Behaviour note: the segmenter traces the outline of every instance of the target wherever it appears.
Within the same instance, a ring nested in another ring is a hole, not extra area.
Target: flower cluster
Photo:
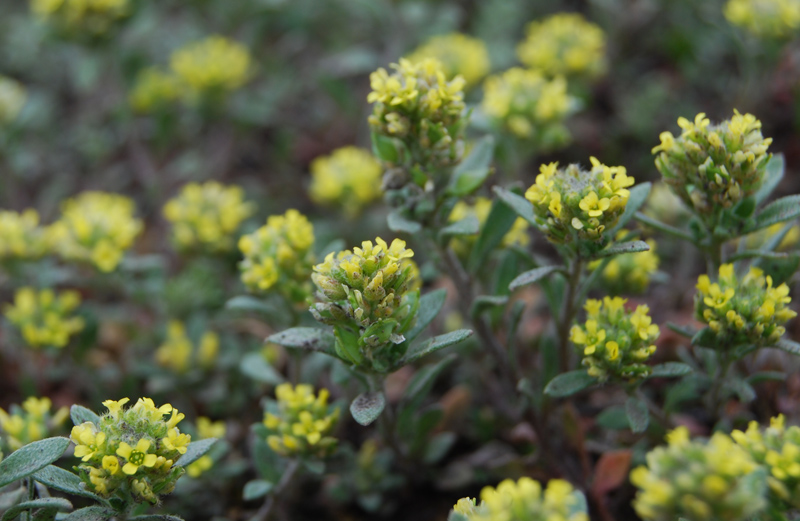
[[[743,28],[757,37],[782,39],[790,37],[800,29],[800,3],[794,0],[728,0],[724,8],[724,14],[730,23]]]
[[[108,400],[102,403],[108,410],[97,423],[85,422],[73,428],[70,437],[76,445],[74,455],[83,461],[77,469],[88,490],[104,497],[111,497],[118,491],[122,494],[130,493],[138,501],[158,502],[158,497],[172,491],[178,478],[184,474],[184,467],[175,464],[186,451],[192,438],[178,429],[177,425],[185,416],[169,404],[157,408],[150,398],[140,398],[133,407],[123,408],[130,399],[124,398],[118,401]]]
[[[155,354],[156,361],[162,366],[178,373],[184,373],[194,365],[207,369],[211,368],[216,360],[219,349],[219,337],[215,332],[207,331],[202,335],[197,346],[193,346],[191,339],[187,335],[183,322],[174,320],[169,323],[167,331],[167,337],[163,344],[158,348]],[[194,354],[194,364],[192,364]]]
[[[263,423],[269,433],[266,443],[277,453],[286,457],[309,456],[323,458],[335,451],[337,440],[330,435],[338,420],[340,408],[333,409],[328,405],[329,391],[323,387],[316,396],[311,385],[299,384],[293,388],[291,384],[285,383],[278,386],[275,391],[277,400],[268,402]]]
[[[683,118],[677,119],[683,133],[677,138],[670,132],[660,133],[661,144],[651,149],[656,156],[655,164],[665,181],[687,205],[700,215],[707,216],[720,212],[724,208],[729,208],[743,199],[755,193],[762,184],[767,163],[771,155],[766,152],[773,139],[763,137],[761,133],[761,122],[750,114],[741,114],[735,110],[733,118],[713,126],[703,113],[698,114],[693,122]]]
[[[33,209],[28,209],[20,213],[9,211],[0,211],[0,260],[27,260],[39,258],[49,251],[48,231],[44,228],[39,226],[39,216],[37,211]]]
[[[602,164],[595,158],[591,157],[592,169],[588,172],[581,169],[576,163],[559,170],[557,163],[542,165],[534,183],[527,191],[525,197],[532,203],[537,222],[550,241],[559,244],[569,243],[579,240],[602,242],[604,230],[612,228],[623,213],[629,197],[629,188],[634,182],[634,178],[627,175],[625,166],[610,167]]]
[[[74,291],[66,291],[56,294],[50,288],[39,291],[30,287],[23,287],[16,292],[14,304],[5,306],[5,316],[10,322],[20,329],[23,338],[28,345],[35,348],[42,347],[54,347],[61,348],[67,345],[70,337],[84,328],[84,320],[71,314],[80,305],[80,295]]]
[[[413,325],[419,304],[419,290],[412,289],[413,280],[411,264],[406,261],[415,255],[412,250],[406,249],[404,241],[395,238],[390,246],[380,238],[376,238],[374,246],[372,241],[363,241],[361,247],[329,254],[323,263],[315,266],[312,279],[318,290],[317,295],[321,301],[312,306],[311,312],[318,321],[335,326],[335,346],[338,356],[356,365],[366,365],[379,372],[392,370],[394,363],[405,353],[397,352],[397,346],[404,341],[403,334]]]
[[[565,144],[570,138],[569,133],[564,124],[564,120],[577,109],[577,101],[567,94],[567,85],[563,77],[548,79],[538,71],[514,67],[499,75],[490,76],[484,83],[484,96],[481,107],[493,124],[521,139],[535,142],[541,149],[552,149]]]
[[[652,323],[648,306],[640,305],[632,312],[625,309],[626,299],[605,297],[602,301],[591,299],[587,300],[585,306],[587,319],[583,326],[573,325],[570,334],[570,340],[577,345],[582,346],[583,365],[588,367],[588,373],[602,381],[613,379],[633,382],[650,374],[651,369],[643,363],[657,350],[654,344],[659,335],[659,327]]]
[[[27,97],[26,89],[18,82],[0,74],[0,124],[6,124],[14,121],[21,111],[25,104]]]
[[[604,288],[612,294],[633,293],[643,293],[649,285],[652,277],[658,270],[659,264],[659,258],[656,252],[656,242],[649,238],[646,242],[650,249],[646,251],[616,255],[608,263],[601,274]],[[589,264],[589,269],[595,270],[603,262],[599,260]],[[622,230],[616,235],[616,240],[620,240],[629,232]]]
[[[34,14],[67,35],[79,37],[96,37],[105,35],[112,27],[125,19],[130,15],[132,7],[130,0],[31,0],[31,9]]]
[[[161,108],[169,108],[173,103],[181,98],[184,89],[179,79],[172,74],[163,72],[155,67],[149,67],[140,72],[136,79],[134,86],[128,98],[131,106],[136,112],[143,113],[151,112]]]
[[[490,68],[490,60],[488,51],[485,44],[482,40],[460,33],[452,33],[443,35],[434,36],[406,56],[406,59],[413,63],[419,62],[427,58],[433,58],[441,62],[446,77],[453,78],[459,75],[463,77],[466,87],[474,85],[488,73]]]
[[[90,262],[103,272],[111,272],[118,266],[126,250],[131,247],[135,238],[143,228],[142,221],[134,217],[135,207],[131,199],[117,194],[89,191],[81,194],[62,203],[62,214],[60,220],[50,226],[54,249],[66,259]]]
[[[226,435],[226,427],[223,421],[212,422],[208,417],[198,417],[196,424],[196,431],[197,433],[196,440],[210,439],[224,439]],[[197,478],[211,468],[214,464],[214,460],[211,456],[206,454],[187,466],[186,469],[187,475],[193,478]]]
[[[439,169],[457,164],[461,160],[463,153],[462,133],[465,126],[463,92],[465,81],[460,75],[448,81],[441,62],[430,57],[416,63],[401,58],[398,64],[392,64],[393,74],[381,68],[370,75],[371,89],[367,100],[375,105],[368,121],[374,134],[389,140],[387,145],[378,147],[379,155],[389,169],[399,168],[404,183],[412,165],[422,169],[425,178],[429,178]],[[415,178],[416,183],[423,185],[428,181]],[[393,138],[399,140],[401,144],[394,143]],[[389,152],[382,149],[390,146]]]
[[[492,201],[484,197],[477,197],[472,205],[462,200],[458,201],[453,208],[449,217],[449,221],[456,222],[471,216],[476,217],[482,227],[491,211]],[[528,234],[528,223],[523,219],[518,217],[515,221],[510,230],[505,234],[501,243],[505,247],[515,245],[526,246],[530,243],[530,238]],[[453,249],[459,254],[466,253],[474,239],[471,237],[460,237],[453,240],[451,244]]]
[[[455,515],[451,515],[450,520],[479,521],[589,521],[585,500],[582,494],[574,489],[569,482],[558,479],[550,480],[544,490],[539,482],[530,478],[524,477],[515,482],[509,479],[502,482],[495,488],[486,486],[481,492],[481,504],[470,498],[461,498],[453,509]]]
[[[306,217],[293,208],[282,215],[269,216],[266,224],[254,232],[240,238],[238,246],[245,258],[239,265],[242,280],[248,288],[254,291],[264,292],[274,288],[292,302],[303,303],[311,294],[309,279],[315,259],[312,249],[314,242],[314,234],[313,227]]]
[[[5,435],[0,439],[0,449],[4,445],[11,451],[16,450],[26,444],[46,438],[61,426],[69,416],[69,410],[63,407],[55,411],[51,411],[52,403],[50,399],[46,397],[41,398],[29,397],[20,406],[12,405],[8,413],[0,407],[0,432]]]
[[[211,94],[222,93],[239,89],[249,78],[252,71],[251,57],[248,51],[243,45],[220,36],[211,36],[201,41],[190,44],[174,52],[170,60],[170,66],[173,73],[192,91],[197,94]]]
[[[351,217],[358,215],[365,206],[381,197],[381,180],[382,168],[380,164],[369,151],[353,146],[347,146],[335,150],[331,155],[317,158],[312,162],[310,167],[312,178],[309,192],[312,200],[320,204],[329,204],[341,207],[346,214]]]
[[[736,521],[747,519],[764,507],[765,480],[755,461],[727,435],[717,432],[706,442],[690,441],[687,427],[679,427],[667,435],[668,446],[655,448],[646,455],[647,466],[639,466],[630,473],[631,482],[640,489],[633,503],[634,508],[640,517],[647,521],[671,521],[681,518],[691,521],[706,521],[710,519],[721,519]]]
[[[752,345],[759,347],[774,345],[785,332],[784,324],[798,314],[786,306],[792,300],[789,296],[789,288],[785,283],[773,288],[772,277],[763,273],[759,268],[751,267],[748,273],[740,281],[736,275],[732,264],[724,264],[720,266],[718,282],[712,283],[708,275],[700,275],[696,287],[698,291],[695,297],[695,314],[697,319],[706,323],[715,334],[717,345],[733,347],[745,345]]]
[[[779,416],[771,419],[770,426],[762,430],[756,421],[750,422],[746,431],[734,430],[731,435],[738,445],[745,449],[757,463],[766,467],[769,472],[767,479],[769,490],[768,499],[782,511],[800,508],[800,427],[794,426],[786,427],[784,415]]]
[[[234,235],[241,223],[256,210],[253,204],[244,201],[244,192],[239,186],[227,187],[215,181],[210,181],[202,184],[190,183],[184,186],[179,195],[168,201],[163,210],[164,216],[173,224],[172,235],[174,242],[180,250],[190,250],[194,249],[216,251],[228,251],[235,245]]]
[[[558,13],[540,21],[531,22],[527,28],[526,39],[517,47],[517,53],[521,62],[531,68],[536,69],[549,76],[583,77],[591,80],[603,74],[607,67],[605,52],[605,35],[600,27],[584,19],[579,13]]]

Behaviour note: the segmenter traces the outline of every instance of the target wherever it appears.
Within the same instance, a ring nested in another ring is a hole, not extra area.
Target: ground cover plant
[[[28,0],[0,6],[0,521],[371,519],[477,521],[550,520],[790,520],[800,518],[800,346],[794,301],[800,257],[800,184],[797,180],[800,4],[797,0],[379,1],[190,0]]]

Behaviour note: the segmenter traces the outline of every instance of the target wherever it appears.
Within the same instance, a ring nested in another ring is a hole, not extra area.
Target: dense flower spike
[[[331,454],[336,449],[336,439],[330,435],[338,420],[340,408],[331,409],[327,402],[329,395],[329,390],[322,388],[316,396],[311,385],[299,384],[295,387],[285,382],[275,389],[277,401],[268,403],[263,423],[269,433],[266,441],[274,451],[286,457],[309,456],[323,458]]]
[[[405,241],[395,239],[390,246],[380,238],[376,238],[374,246],[372,241],[363,241],[361,247],[329,254],[323,263],[315,266],[312,279],[317,288],[317,295],[321,302],[311,307],[311,312],[317,320],[335,327],[337,355],[354,364],[366,366],[380,372],[388,371],[403,353],[396,352],[397,346],[404,341],[403,335],[413,325],[419,303],[419,289],[413,289],[412,267],[408,261],[415,253],[405,248]]]
[[[222,421],[212,422],[208,417],[198,417],[196,424],[197,437],[194,439],[198,440],[214,438],[219,439],[224,439],[226,435],[226,424]],[[206,454],[194,462],[187,466],[187,475],[193,478],[198,477],[213,467],[215,461],[211,456]]]
[[[469,521],[589,521],[585,500],[580,492],[574,490],[571,484],[564,480],[556,479],[549,481],[544,491],[539,481],[524,477],[515,482],[509,479],[502,482],[495,488],[486,486],[481,492],[481,502],[479,506],[474,499],[461,498],[452,510],[460,516],[454,518]]]
[[[160,108],[170,108],[174,102],[180,99],[184,93],[184,87],[178,77],[170,73],[165,73],[154,67],[149,67],[140,72],[129,96],[129,103],[136,112],[143,113],[148,113]]]
[[[80,317],[73,316],[72,312],[80,305],[80,295],[74,291],[64,291],[57,294],[52,289],[37,290],[30,287],[24,287],[16,291],[14,304],[5,306],[5,316],[13,324],[20,329],[23,339],[32,348],[51,347],[61,348],[67,345],[70,337],[84,328],[84,320]]]
[[[353,146],[347,146],[335,150],[331,155],[316,158],[311,164],[310,168],[312,179],[309,192],[312,200],[318,203],[340,206],[348,216],[354,217],[360,213],[365,206],[381,197],[381,179],[382,169],[380,164],[369,151]]]
[[[649,238],[646,242],[651,249],[641,252],[621,254],[614,257],[609,261],[602,273],[602,282],[605,289],[615,295],[626,293],[643,293],[649,285],[652,277],[658,270],[659,264],[659,258],[656,252],[656,242]],[[620,240],[629,233],[622,229],[616,236],[616,240]],[[596,269],[603,262],[598,260],[589,264],[590,269]]]
[[[55,411],[51,411],[52,403],[50,399],[46,397],[41,398],[29,397],[20,406],[12,405],[8,413],[0,407],[0,448],[6,448],[13,451],[29,443],[43,439],[53,434],[65,421],[69,416],[69,410],[63,407]]]
[[[242,236],[239,241],[239,248],[244,256],[244,260],[238,264],[242,274],[242,280],[250,290],[260,292],[270,291],[274,289],[294,303],[304,303],[311,293],[310,278],[313,265],[316,259],[312,249],[314,242],[314,234],[313,227],[306,217],[293,208],[282,215],[269,216],[266,225],[248,235]]]
[[[69,199],[62,204],[62,215],[60,220],[50,226],[50,230],[55,250],[66,259],[91,262],[102,272],[112,272],[118,265],[127,249],[131,247],[135,238],[143,228],[142,221],[134,217],[135,207],[131,199],[120,195],[90,191]]]
[[[427,58],[434,58],[440,62],[447,78],[453,78],[459,75],[464,78],[466,87],[475,85],[479,81],[489,72],[490,66],[489,54],[485,44],[482,40],[460,33],[451,33],[432,37],[409,54],[405,58],[413,63],[419,62]]]
[[[582,364],[588,367],[588,373],[602,381],[612,379],[633,382],[650,374],[651,369],[643,363],[657,350],[654,344],[659,335],[659,327],[652,323],[648,306],[640,305],[632,312],[625,309],[626,299],[605,297],[602,301],[591,299],[586,301],[587,320],[582,326],[576,325],[571,328],[570,340],[582,349]]]
[[[714,434],[708,442],[690,441],[688,428],[679,427],[667,435],[668,446],[655,448],[647,454],[647,466],[640,466],[631,472],[630,481],[640,489],[633,503],[634,508],[640,517],[647,521],[671,521],[681,518],[691,521],[706,521],[712,519],[735,521],[747,519],[765,506],[764,495],[766,482],[762,471],[745,450],[735,444],[731,438],[719,432]]]
[[[217,95],[238,89],[245,84],[250,77],[252,67],[250,54],[244,46],[221,36],[211,36],[201,41],[192,43],[174,52],[170,59],[170,66],[172,71],[180,80],[184,84],[197,95]]]
[[[596,158],[591,157],[592,168],[587,172],[574,163],[563,169],[559,169],[557,163],[542,165],[535,183],[527,190],[525,197],[532,203],[539,227],[551,242],[558,244],[565,244],[580,240],[602,242],[604,230],[612,228],[623,213],[629,197],[628,187],[633,186],[634,178],[627,175],[624,166],[611,167],[601,164]]]
[[[183,322],[174,320],[169,323],[167,331],[167,337],[164,342],[157,350],[155,354],[156,361],[162,366],[178,373],[184,373],[194,365],[206,370],[212,368],[216,360],[219,349],[219,338],[216,333],[208,331],[203,333],[196,348],[187,334]]]
[[[491,76],[484,82],[484,96],[481,107],[483,111],[495,125],[521,139],[533,142],[539,147],[546,150],[556,148],[567,143],[570,138],[569,133],[564,124],[564,120],[578,108],[577,100],[567,95],[567,84],[563,77],[548,79],[540,71],[512,68],[501,74]]]
[[[605,73],[607,66],[605,54],[605,35],[600,27],[584,19],[579,13],[558,13],[540,21],[534,21],[528,24],[526,38],[517,48],[517,53],[521,62],[533,69],[539,70],[550,76],[584,77],[591,80]]]
[[[242,222],[255,212],[254,204],[244,201],[244,192],[239,186],[226,186],[214,181],[210,181],[202,184],[190,183],[184,186],[179,195],[168,201],[163,210],[164,215],[172,224],[172,239],[180,250],[193,250],[227,251],[235,246],[235,234]]]
[[[39,258],[50,250],[47,230],[39,225],[39,216],[37,211],[33,209],[28,209],[20,213],[9,211],[0,211],[0,261],[9,260],[29,260]]]
[[[741,27],[758,37],[781,39],[791,37],[800,29],[800,3],[795,0],[728,0],[724,8],[724,14],[728,21],[737,26]]]
[[[377,148],[380,156],[389,171],[400,169],[394,174],[400,177],[389,184],[393,187],[403,185],[411,179],[411,168],[422,169],[421,176],[414,176],[414,182],[422,186],[440,169],[454,165],[461,161],[463,153],[462,133],[466,122],[463,116],[465,105],[463,99],[464,78],[460,76],[448,80],[440,62],[430,57],[415,63],[401,58],[398,64],[392,64],[393,74],[381,68],[371,74],[370,79],[372,89],[366,101],[374,104],[373,111],[369,119],[373,134],[384,140]],[[401,146],[394,143],[391,138],[399,139]],[[436,183],[444,180],[432,179]]]
[[[755,193],[762,184],[767,163],[771,155],[766,152],[773,139],[763,137],[761,133],[761,122],[750,114],[741,114],[735,110],[733,118],[713,126],[703,113],[698,114],[693,122],[683,118],[677,119],[683,133],[677,138],[670,132],[660,133],[661,144],[653,148],[653,153],[657,155],[655,163],[665,181],[685,203],[709,223],[714,223],[716,214]]]
[[[492,201],[484,197],[477,197],[472,205],[464,201],[458,201],[451,211],[449,221],[456,222],[471,216],[476,217],[482,227],[491,211]],[[523,219],[518,217],[515,221],[511,228],[504,236],[501,244],[506,247],[516,245],[524,247],[528,245],[530,241],[528,233],[528,223]],[[457,253],[467,253],[469,246],[476,239],[473,237],[459,237],[451,242],[452,246]]]
[[[738,445],[745,449],[757,463],[766,467],[769,472],[767,479],[769,490],[768,500],[774,506],[774,510],[781,512],[800,508],[800,427],[796,426],[785,427],[785,419],[782,414],[771,419],[770,426],[761,430],[756,421],[750,422],[746,431],[734,430],[731,435]]]
[[[763,270],[753,267],[740,281],[736,275],[732,264],[724,264],[719,268],[718,282],[712,283],[708,275],[700,275],[696,287],[698,291],[695,297],[695,315],[697,319],[705,322],[714,333],[717,345],[732,348],[745,345],[760,347],[774,345],[785,332],[784,324],[798,314],[786,306],[792,301],[789,295],[789,288],[785,283],[773,288],[772,276],[764,276]]]
[[[85,422],[72,428],[71,439],[76,445],[75,454],[82,462],[77,469],[88,490],[105,497],[112,497],[118,490],[121,494],[132,493],[135,499],[157,504],[159,495],[171,493],[177,480],[184,472],[183,467],[174,465],[187,450],[191,437],[180,432],[177,425],[185,416],[168,404],[157,408],[150,398],[140,398],[133,407],[124,408],[129,401],[128,397],[118,401],[108,400],[103,403],[108,409],[97,424]]]
[[[13,122],[22,110],[27,100],[27,93],[24,87],[18,82],[0,74],[0,125],[7,124]]]
[[[117,24],[129,16],[132,8],[130,0],[30,0],[31,9],[34,14],[67,35],[79,37],[95,37],[104,35]]]

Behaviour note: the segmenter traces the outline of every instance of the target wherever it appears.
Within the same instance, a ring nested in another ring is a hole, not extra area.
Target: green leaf
[[[563,270],[562,266],[544,266],[527,271],[516,277],[509,285],[509,289],[513,291],[523,286],[532,284],[556,272]]]
[[[625,410],[632,432],[636,433],[640,433],[645,431],[649,423],[649,413],[647,405],[641,398],[635,397],[629,397],[625,404]]]
[[[60,468],[50,464],[33,475],[34,479],[50,488],[71,494],[90,498],[96,501],[103,501],[100,497],[87,490],[79,477],[71,472]]]
[[[176,466],[185,467],[196,461],[208,452],[217,440],[216,438],[209,438],[192,442],[187,445],[187,452],[180,456],[175,464]]]
[[[800,216],[800,194],[787,196],[774,201],[765,207],[758,213],[753,221],[745,228],[744,233],[748,233],[768,227],[774,224],[795,219]]]
[[[268,494],[273,488],[274,484],[268,481],[258,479],[256,480],[252,480],[246,483],[243,492],[243,500],[248,501],[262,497]]]
[[[423,458],[424,462],[430,465],[437,463],[442,459],[453,446],[457,439],[456,433],[448,432],[443,432],[433,437],[426,448]]]
[[[776,252],[761,250],[743,250],[745,251],[740,251],[730,256],[727,260],[729,262],[734,262],[740,260],[751,258],[761,258],[771,260],[784,260],[789,258],[789,254],[782,252]]]
[[[661,222],[646,215],[638,211],[635,215],[636,220],[641,223],[680,239],[691,242],[695,241],[694,237],[689,233],[680,229]]]
[[[774,154],[769,160],[765,169],[764,180],[761,187],[756,193],[754,197],[755,201],[758,205],[762,204],[770,195],[780,182],[784,176],[785,168],[785,161],[782,154]]]
[[[387,221],[388,228],[392,231],[406,233],[412,235],[420,232],[422,228],[421,224],[415,221],[410,220],[403,216],[400,209],[397,209],[388,214]]]
[[[733,207],[733,214],[743,220],[747,219],[751,217],[755,211],[757,205],[754,197],[748,197],[743,199]]]
[[[687,364],[680,362],[667,362],[665,363],[656,365],[652,367],[651,374],[647,377],[651,378],[668,377],[677,377],[686,375],[693,372],[693,368]]]
[[[452,354],[433,364],[428,365],[420,369],[414,374],[406,388],[402,398],[403,404],[402,408],[409,407],[416,409],[429,393],[436,379],[444,370],[449,365],[456,360],[456,355]]]
[[[495,201],[476,241],[470,253],[468,264],[468,269],[470,273],[474,273],[483,267],[486,259],[495,248],[500,245],[505,235],[512,226],[516,219],[514,212],[508,207]]]
[[[598,252],[594,256],[594,258],[599,258],[622,254],[649,251],[650,248],[645,241],[638,240],[612,244],[608,247]]]
[[[534,213],[532,204],[522,196],[504,188],[495,186],[493,189],[500,201],[501,201],[512,210],[518,216],[522,218],[531,225],[536,227],[538,226],[535,214]]]
[[[329,331],[317,328],[309,327],[294,327],[269,336],[266,341],[281,345],[290,348],[296,348],[322,352],[332,356],[336,356],[334,345],[335,340],[333,334]]]
[[[705,327],[699,331],[692,337],[691,341],[692,345],[704,347],[712,347],[716,346],[718,339],[717,335],[709,327]]]
[[[761,371],[763,372],[758,372],[751,375],[746,379],[747,383],[753,385],[758,384],[764,382],[773,381],[777,381],[781,382],[786,380],[787,376],[786,373],[778,371]]]
[[[566,397],[574,394],[598,382],[595,378],[588,374],[586,370],[577,370],[557,375],[545,386],[544,393],[553,397]]]
[[[386,404],[384,395],[380,392],[372,392],[370,393],[363,393],[357,396],[350,405],[350,413],[359,425],[367,426],[376,420],[384,409]]]
[[[105,521],[117,515],[113,510],[98,506],[91,506],[83,508],[74,511],[59,520],[61,521]]]
[[[475,235],[479,233],[480,229],[480,223],[478,219],[475,215],[470,215],[462,219],[447,226],[440,230],[439,235],[440,239],[447,237],[471,235]]]
[[[371,133],[372,150],[374,155],[385,162],[393,163],[397,163],[399,159],[399,156],[396,144],[394,139],[375,132]]]
[[[505,295],[482,295],[475,298],[470,311],[471,317],[475,318],[485,311],[492,308],[505,305],[509,302],[509,297]]]
[[[667,322],[666,325],[669,329],[679,334],[680,335],[690,339],[694,337],[697,332],[690,326],[681,326],[671,322]]]
[[[256,381],[274,386],[282,383],[284,379],[281,374],[272,367],[264,358],[260,353],[249,353],[242,358],[239,367],[240,371],[245,375]]]
[[[617,223],[608,233],[608,237],[614,237],[618,231],[622,229],[635,215],[638,210],[643,206],[646,201],[651,189],[651,182],[644,182],[637,185],[630,189],[629,196],[624,212],[620,217]]]
[[[725,383],[725,387],[737,395],[740,401],[744,403],[749,403],[756,399],[756,393],[752,386],[744,380],[738,378],[734,378]]]
[[[470,153],[454,170],[451,181],[446,190],[448,194],[461,197],[470,194],[482,186],[486,179],[492,171],[490,166],[493,158],[494,148],[494,139],[490,134],[481,139],[475,144]]]
[[[160,514],[151,514],[147,515],[143,515],[128,518],[128,521],[184,521],[183,519],[177,516],[168,515]]]
[[[225,308],[230,310],[253,311],[261,312],[267,314],[271,314],[274,310],[273,306],[266,303],[262,300],[252,296],[246,295],[239,295],[228,300],[225,304]]]
[[[70,416],[73,423],[76,426],[80,425],[85,422],[90,422],[98,425],[100,421],[100,417],[95,413],[87,408],[79,405],[72,405],[70,409]]]
[[[800,344],[794,341],[785,338],[781,338],[774,347],[795,355],[800,355]]]
[[[69,445],[69,439],[61,437],[53,437],[31,443],[22,447],[9,455],[0,462],[0,488],[20,479],[24,478],[40,470],[60,458]]]
[[[415,339],[435,318],[443,307],[447,294],[447,290],[443,288],[429,292],[421,296],[419,302],[419,307],[415,324],[404,336],[409,343]]]
[[[446,334],[435,336],[416,346],[412,347],[402,361],[401,364],[406,365],[414,362],[423,357],[431,354],[442,349],[460,342],[473,335],[473,331],[465,329],[461,329]]]
[[[596,418],[596,423],[602,427],[613,430],[624,430],[630,428],[630,426],[624,406],[611,406],[602,411]]]
[[[326,466],[325,462],[320,460],[312,459],[303,459],[302,462],[304,468],[314,475],[320,476],[325,473]]]
[[[21,513],[27,511],[32,511],[38,509],[49,509],[61,511],[72,509],[72,505],[68,500],[61,498],[42,498],[28,501],[16,505],[8,509],[3,515],[0,521],[9,521],[14,519]]]

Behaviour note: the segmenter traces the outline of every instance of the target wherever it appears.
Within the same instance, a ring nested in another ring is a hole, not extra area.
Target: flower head
[[[33,209],[28,209],[20,213],[9,211],[0,211],[0,261],[7,260],[27,260],[39,258],[50,250],[50,242],[46,229],[39,226],[39,216],[37,211]]]
[[[32,348],[49,347],[61,348],[67,345],[71,336],[84,329],[84,320],[80,317],[75,316],[71,313],[80,305],[80,295],[74,291],[64,291],[57,294],[49,289],[39,290],[29,287],[23,287],[16,292],[14,304],[5,306],[5,316],[13,324],[20,329],[23,339]]]
[[[69,410],[62,407],[56,411],[52,411],[52,401],[46,397],[41,398],[29,397],[20,405],[12,405],[8,413],[0,407],[0,449],[5,448],[13,451],[29,443],[43,439],[57,431],[69,416]]]
[[[409,54],[405,58],[414,64],[428,58],[433,58],[440,62],[447,78],[453,78],[457,76],[464,77],[465,87],[473,86],[487,74],[490,68],[490,61],[488,51],[485,44],[482,40],[460,33],[452,33],[432,37]]]
[[[242,45],[221,36],[215,35],[200,41],[189,44],[173,53],[170,60],[170,66],[173,73],[196,95],[216,95],[239,89],[250,77],[252,71],[251,58],[247,49]]]
[[[604,287],[611,293],[616,295],[626,293],[643,293],[649,285],[652,276],[657,272],[659,265],[659,258],[656,252],[656,242],[650,238],[646,242],[650,248],[646,251],[616,255],[608,262],[603,270],[601,280]],[[620,229],[615,240],[621,240],[628,232]],[[598,260],[590,263],[588,268],[595,269],[603,262]]]
[[[185,88],[178,77],[170,73],[165,73],[155,67],[150,67],[143,70],[137,77],[133,88],[129,96],[129,103],[136,112],[143,113],[148,113],[161,108],[167,108],[180,99]]]
[[[724,14],[730,23],[740,27],[760,38],[767,38],[784,39],[796,34],[800,26],[800,3],[793,0],[728,0],[724,8]]]
[[[82,38],[92,38],[106,35],[109,30],[129,16],[131,12],[131,0],[30,0],[31,9],[34,15],[51,25],[66,36]]]
[[[482,227],[490,212],[492,205],[492,201],[484,197],[476,197],[472,205],[462,200],[458,201],[453,208],[449,217],[449,222],[456,222],[471,216],[476,217]],[[518,217],[514,222],[511,228],[504,236],[501,244],[506,247],[514,245],[523,246],[527,246],[530,241],[528,233],[529,224],[523,219]],[[453,248],[458,254],[466,253],[475,239],[471,237],[460,237],[450,242]]]
[[[327,389],[322,389],[316,395],[311,385],[301,384],[294,387],[289,383],[279,385],[276,389],[277,402],[271,402],[267,409],[263,423],[269,433],[266,441],[274,451],[284,456],[311,455],[318,457],[324,457],[332,453],[336,446],[336,439],[330,435],[339,418],[339,408],[331,409],[327,402],[329,394]]]
[[[346,214],[351,217],[358,215],[365,206],[381,197],[381,180],[382,168],[379,161],[367,150],[351,146],[336,149],[331,155],[317,158],[312,162],[310,167],[312,178],[311,186],[309,190],[311,198],[318,203],[340,206]]]

